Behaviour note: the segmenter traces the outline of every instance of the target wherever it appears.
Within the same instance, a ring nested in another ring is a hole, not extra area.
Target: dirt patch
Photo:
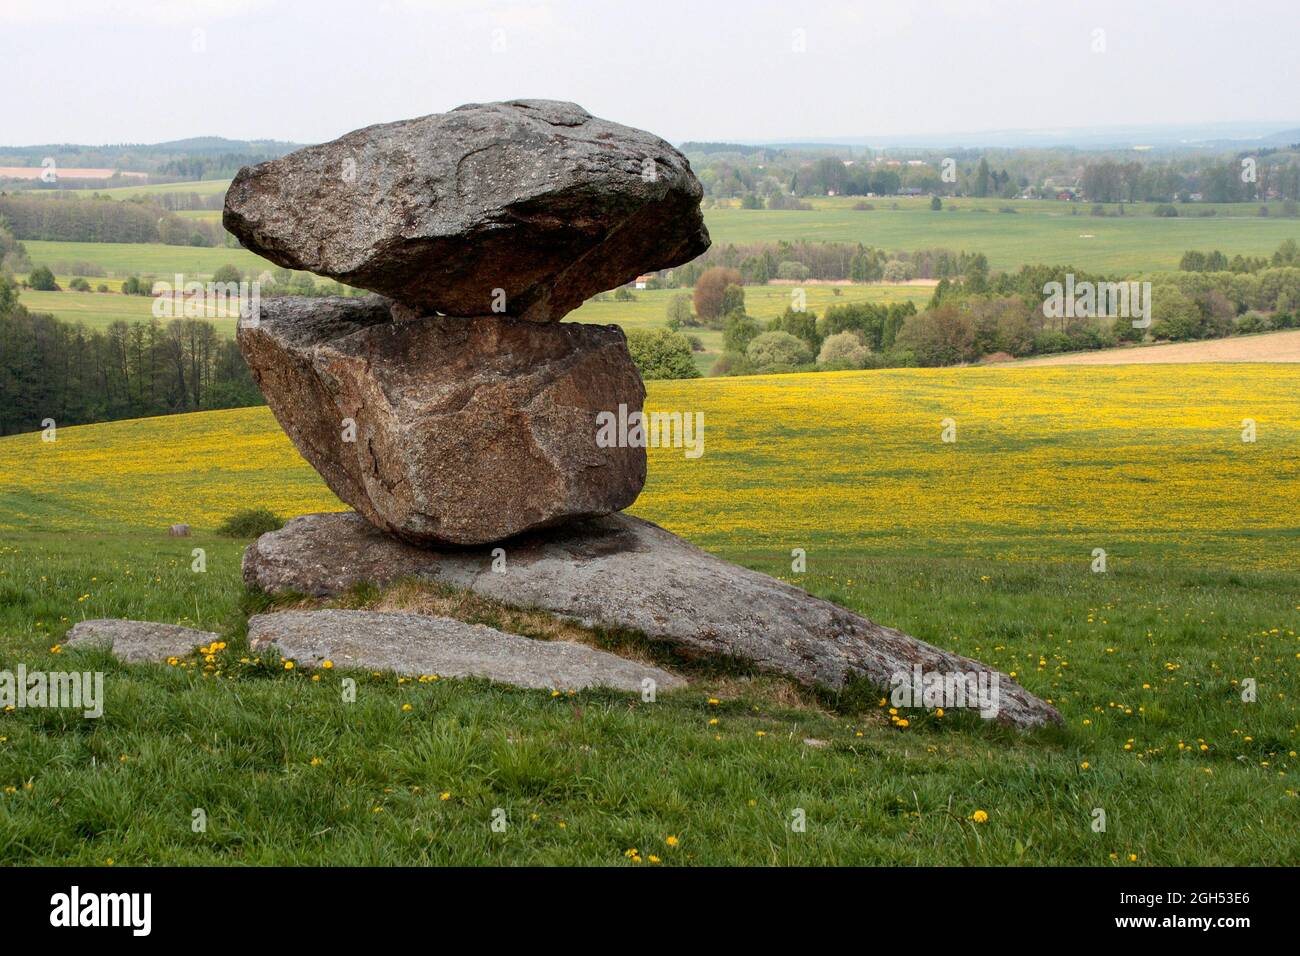
[[[837,286],[841,287],[856,286],[910,286],[932,288],[937,286],[941,280],[922,278],[889,282],[885,281],[857,282],[847,279],[840,280],[818,279],[810,279],[800,280],[776,279],[769,279],[767,284],[774,286]]]
[[[1280,332],[1203,341],[1120,348],[1029,359],[1015,363],[1019,366],[1092,365],[1195,363],[1287,363],[1300,362],[1300,329]]]
[[[57,179],[110,179],[118,170],[102,168],[55,168]],[[42,166],[34,167],[0,167],[0,179],[37,180],[45,170]],[[139,178],[146,178],[146,174],[142,173],[121,171],[122,177]]]

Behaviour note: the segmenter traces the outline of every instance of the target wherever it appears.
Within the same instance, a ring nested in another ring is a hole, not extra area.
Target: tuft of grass
[[[252,539],[269,532],[279,530],[285,523],[283,519],[264,506],[243,510],[232,515],[225,519],[218,528],[218,533],[226,537]]]

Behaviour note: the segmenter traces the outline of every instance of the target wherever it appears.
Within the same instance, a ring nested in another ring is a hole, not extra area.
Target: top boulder
[[[226,195],[224,224],[246,247],[283,266],[329,276],[419,309],[458,317],[497,313],[537,321],[557,321],[592,295],[628,282],[641,273],[683,264],[708,249],[709,239],[699,207],[703,190],[684,157],[668,143],[651,134],[594,117],[575,104],[541,99],[463,106],[449,112],[365,128],[239,172]]]

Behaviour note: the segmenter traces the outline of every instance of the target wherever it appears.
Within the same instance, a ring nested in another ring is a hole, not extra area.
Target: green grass
[[[1296,859],[1297,802],[1276,772],[1297,766],[1283,751],[1296,741],[1270,691],[1246,719],[1227,675],[1260,672],[1250,654],[1272,654],[1264,637],[1228,648],[1216,635],[1256,631],[1294,597],[1294,577],[1151,570],[1102,578],[1064,567],[1002,569],[852,549],[823,561],[807,585],[932,639],[956,624],[968,638],[955,646],[1005,667],[1032,666],[1026,658],[1064,653],[1079,675],[1066,712],[1090,714],[1094,726],[1027,735],[915,714],[907,732],[892,729],[875,711],[788,706],[766,683],[719,678],[648,704],[605,691],[554,697],[471,681],[397,684],[392,678],[327,672],[320,683],[274,664],[242,666],[239,546],[202,533],[187,541],[118,532],[69,540],[37,533],[12,537],[0,551],[0,666],[106,671],[106,716],[93,722],[63,711],[18,711],[0,718],[0,784],[16,791],[0,797],[0,860],[7,864],[263,863],[268,864],[623,864],[631,846],[671,864],[1112,864],[1110,853],[1148,865],[1280,863]],[[64,627],[85,612],[79,595],[92,594],[93,613],[176,621],[226,631],[232,646],[220,656],[221,677],[164,666],[123,666],[95,652],[48,653]],[[1167,750],[1140,760],[1122,750],[1124,741],[1183,736],[1213,740],[1212,755]],[[1186,686],[1149,665],[1165,656],[1179,658],[1186,673],[1223,675]],[[870,574],[872,587],[847,595],[832,581]],[[1083,620],[1089,608],[1112,608],[1104,635]],[[208,574],[189,571],[191,547],[208,549]],[[1157,708],[1138,688],[1145,677],[1167,690]],[[348,675],[359,683],[356,704],[342,703],[339,681]],[[1089,830],[1094,807],[1106,809],[1107,833]],[[1135,708],[1146,700],[1147,713],[1125,717],[1107,698]],[[505,834],[489,829],[496,807],[508,814]],[[206,834],[190,831],[196,807],[209,819]],[[787,827],[799,808],[808,816],[805,834]],[[968,819],[979,808],[992,816],[983,827]],[[1242,724],[1255,731],[1251,743],[1231,731]]]
[[[156,185],[147,185],[111,188],[98,191],[100,195],[122,200],[138,197],[165,194],[197,194],[203,196],[224,195],[232,180],[211,180],[193,181]]]
[[[1258,204],[1218,206],[1214,218],[1190,215],[1198,206],[1180,207],[1180,218],[1155,218],[1148,203],[1126,208],[1124,218],[1089,216],[1090,205],[1050,201],[950,200],[945,211],[931,212],[928,199],[872,199],[873,211],[853,211],[854,196],[816,201],[812,211],[777,211],[724,208],[706,210],[706,221],[714,243],[772,242],[795,239],[862,243],[892,251],[939,247],[985,253],[993,270],[1013,270],[1024,264],[1060,264],[1092,271],[1129,273],[1175,270],[1184,251],[1218,249],[1227,254],[1269,255],[1287,238],[1300,239],[1300,220],[1277,218],[1280,204],[1273,204],[1273,217],[1258,217]],[[1013,215],[996,211],[1004,205],[1018,210]]]
[[[218,224],[222,222],[222,212],[219,210],[181,210],[175,214],[181,218],[210,222]]]
[[[274,264],[244,249],[179,246],[151,243],[87,243],[26,240],[24,244],[33,264],[70,263],[88,263],[99,266],[109,277],[120,279],[133,275],[170,280],[179,272],[189,279],[206,279],[222,266],[231,263],[245,272],[257,273],[275,268]],[[104,280],[91,278],[92,284]]]
[[[62,320],[81,322],[91,329],[104,329],[116,321],[135,322],[147,322],[152,320],[153,297],[124,295],[114,290],[121,282],[116,280],[91,279],[92,285],[105,281],[114,291],[108,293],[48,292],[24,291],[21,296],[22,303],[31,311],[49,313]],[[221,336],[230,337],[234,335],[236,324],[235,317],[209,318]]]

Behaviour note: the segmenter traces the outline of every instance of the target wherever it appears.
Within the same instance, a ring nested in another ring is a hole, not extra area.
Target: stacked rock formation
[[[239,172],[227,195],[224,224],[246,247],[285,267],[308,270],[377,294],[363,298],[265,300],[257,321],[244,323],[237,334],[241,348],[278,421],[334,492],[376,526],[412,543],[484,544],[533,529],[618,511],[633,503],[645,480],[644,448],[598,448],[594,424],[599,411],[642,408],[645,391],[620,329],[558,321],[586,299],[649,271],[680,265],[710,245],[699,207],[702,190],[684,157],[659,137],[593,117],[575,104],[523,100],[461,107],[448,113],[371,127]]]
[[[807,684],[841,688],[860,678],[880,687],[916,669],[990,679],[1003,690],[996,718],[1021,727],[1060,722],[1056,711],[1005,675],[708,554],[660,528],[616,512],[633,503],[646,479],[645,449],[597,445],[598,413],[641,409],[646,393],[619,329],[558,321],[587,298],[650,271],[693,260],[710,244],[699,209],[702,190],[683,156],[658,137],[592,117],[574,104],[529,100],[463,107],[446,114],[372,127],[240,172],[227,195],[224,223],[247,247],[288,268],[309,270],[374,293],[360,298],[264,300],[258,321],[241,324],[237,340],[273,412],[302,454],[358,515],[307,515],[263,536],[244,553],[244,577],[249,587],[325,597],[356,586],[422,578],[601,629],[636,631],[686,657],[730,657]],[[262,615],[249,623],[252,642],[308,659],[337,659],[361,667],[434,669],[534,686],[677,687],[680,678],[589,649],[541,648],[524,638],[422,615],[319,611]],[[489,574],[482,545],[509,538],[510,564],[505,574]]]

